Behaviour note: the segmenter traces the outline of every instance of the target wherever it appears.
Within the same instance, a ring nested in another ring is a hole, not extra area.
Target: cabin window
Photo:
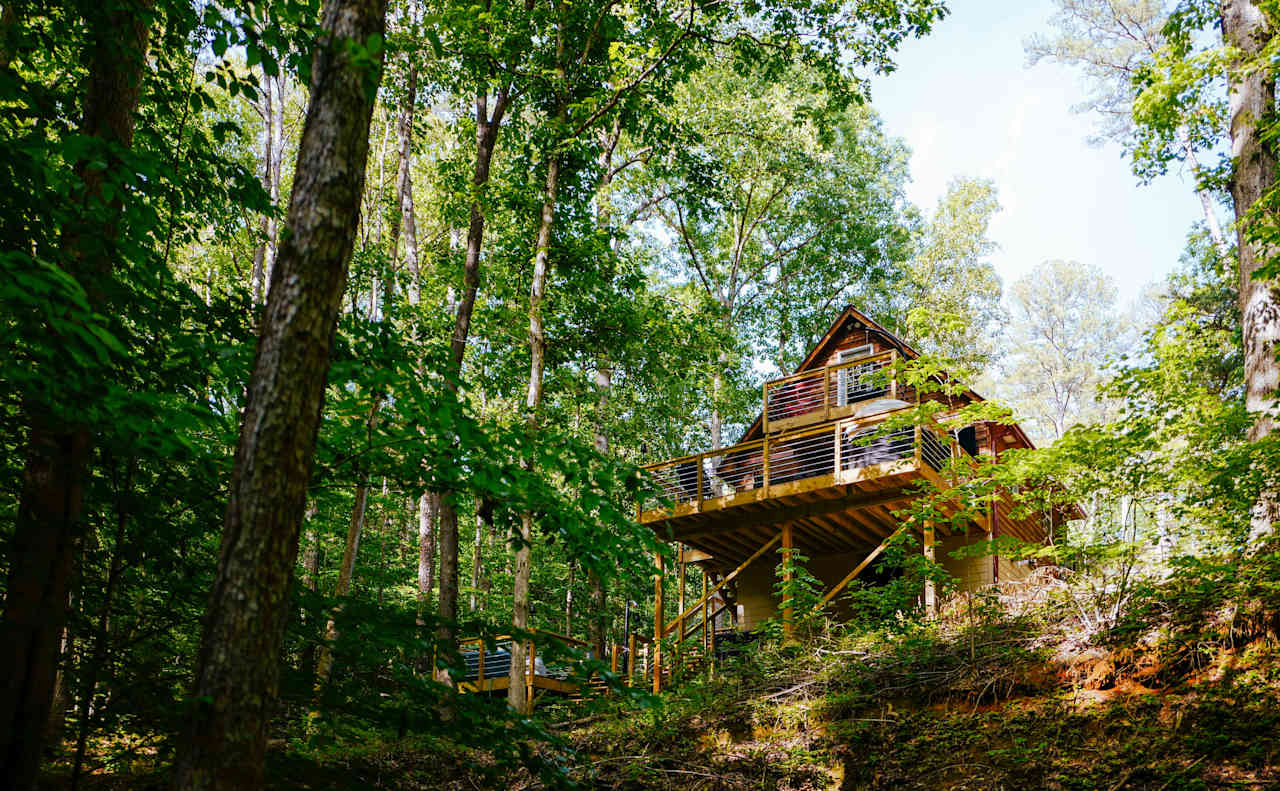
[[[862,380],[864,374],[872,372],[875,368],[869,366],[856,366],[842,369],[837,372],[837,405],[844,406],[866,397],[875,386]],[[871,356],[875,352],[871,343],[837,351],[836,364],[852,361]]]

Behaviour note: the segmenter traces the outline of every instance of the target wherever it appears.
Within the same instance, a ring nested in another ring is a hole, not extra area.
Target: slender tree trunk
[[[23,404],[29,424],[20,498],[10,543],[4,617],[0,627],[0,772],[4,788],[28,790],[36,785],[42,748],[53,701],[58,654],[81,531],[82,503],[91,450],[91,428],[64,422],[32,396]],[[80,134],[125,149],[131,147],[149,36],[145,3],[88,7],[88,72]],[[79,161],[74,168],[80,187],[79,204],[86,214],[67,223],[62,236],[63,267],[83,285],[92,307],[102,309],[104,288],[112,274],[122,206],[118,197],[104,201],[103,186],[122,163],[111,153],[104,162]]]
[[[437,631],[437,643],[451,647],[456,639],[456,631],[458,591],[458,529],[456,508],[452,501],[453,492],[439,495],[440,504],[437,537],[439,556],[438,599],[437,613],[441,621]],[[454,681],[447,672],[442,671],[437,674],[437,679],[452,686]],[[441,712],[447,718],[451,718],[451,712]]]
[[[362,482],[357,488],[343,555],[334,592],[334,599],[342,599],[349,595],[361,536],[366,517],[369,486]],[[340,605],[336,605],[326,624],[324,642],[320,647],[315,689],[317,696],[322,693],[330,678],[332,667],[332,645],[338,638],[336,619]]]
[[[408,286],[410,303],[417,304],[420,298],[420,275],[418,268],[416,221],[412,190],[412,164],[414,115],[417,92],[417,65],[411,61],[408,74],[406,93],[398,115],[397,222],[391,227],[391,267],[393,271],[398,269],[400,258],[400,241],[403,236],[405,250],[404,259],[409,273]]]
[[[362,477],[356,489],[346,542],[333,597],[339,600],[349,596],[361,536],[366,522],[369,488],[367,472]],[[336,620],[342,605],[337,603],[326,624],[324,643],[320,646],[318,666],[315,682],[315,692],[318,700],[330,678],[332,669],[332,646],[339,637]],[[382,401],[382,394],[376,394],[366,422],[367,431],[371,434],[376,425]]]
[[[1228,260],[1230,256],[1230,249],[1215,209],[1212,196],[1208,190],[1199,186],[1202,172],[1194,147],[1187,136],[1185,130],[1179,130],[1179,138],[1184,150],[1186,161],[1192,172],[1197,184],[1196,193],[1201,205],[1202,211],[1211,240],[1218,255],[1223,260]]]
[[[723,420],[719,405],[719,401],[723,390],[723,373],[718,367],[712,374],[712,409],[710,419],[710,437],[713,450],[719,450],[723,445]]]
[[[263,81],[264,89],[261,93],[262,99],[260,110],[263,121],[263,161],[262,184],[265,192],[271,193],[274,169],[275,148],[275,114],[271,79],[263,69]],[[265,214],[259,218],[259,230],[261,238],[255,248],[252,272],[252,286],[253,302],[255,306],[262,304],[265,288],[265,265],[268,246],[269,216]],[[276,205],[273,199],[272,206]]]
[[[287,225],[272,276],[243,416],[219,558],[196,666],[193,701],[179,745],[173,783],[175,789],[255,789],[263,786],[267,724],[276,706],[279,660],[288,608],[288,591],[296,559],[333,341],[357,226],[365,176],[374,90],[381,77],[381,57],[369,58],[366,42],[384,37],[386,8],[383,0],[325,0],[313,66],[309,105],[298,153]]]
[[[455,316],[455,326],[451,341],[451,365],[447,374],[449,387],[456,389],[459,383],[479,281],[479,267],[485,227],[484,207],[479,197],[488,183],[492,158],[501,124],[507,108],[508,94],[505,88],[498,93],[491,118],[488,110],[486,93],[478,94],[476,100],[476,162],[473,177],[473,187],[477,196],[470,205],[470,220],[465,249],[463,288]],[[438,536],[440,567],[437,641],[449,646],[456,642],[458,574],[458,543],[455,495],[451,492],[442,492],[439,497],[440,509]],[[442,674],[439,679],[450,686],[453,682],[448,674]]]
[[[542,311],[544,303],[560,166],[559,156],[553,152],[548,163],[544,202],[537,236],[530,296],[530,324],[529,337],[531,356],[530,374],[526,403],[526,425],[531,435],[537,430],[543,387],[546,341]],[[522,513],[519,541],[516,551],[513,592],[513,625],[517,631],[529,629],[529,592],[531,566],[533,513]],[[522,641],[516,640],[513,644],[508,703],[515,711],[528,711],[526,684],[527,659]],[[532,461],[525,461],[526,468],[531,469]]]
[[[568,577],[566,583],[566,589],[564,603],[564,622],[565,624],[563,633],[567,636],[572,636],[573,598],[573,587],[576,575],[576,564],[575,560],[571,558],[569,562]]]
[[[1275,75],[1269,63],[1256,63],[1275,35],[1265,12],[1249,0],[1224,0],[1221,19],[1224,41],[1239,53],[1239,60],[1229,68],[1229,96],[1232,169],[1230,184],[1236,218],[1245,367],[1246,407],[1255,417],[1248,437],[1255,442],[1272,434],[1278,412],[1275,403],[1280,382],[1280,366],[1275,358],[1280,339],[1280,281],[1255,278],[1255,273],[1274,258],[1278,249],[1252,237],[1261,219],[1264,233],[1270,233],[1279,219],[1273,209],[1260,218],[1250,216],[1251,209],[1276,186],[1278,156],[1275,141],[1267,136],[1265,127],[1276,110]],[[1280,500],[1272,469],[1252,513],[1251,540],[1255,543],[1274,533],[1274,524],[1280,516]]]
[[[430,598],[433,586],[433,576],[436,548],[436,523],[439,513],[439,495],[425,491],[418,499],[417,507],[419,544],[417,586],[417,598],[419,618],[419,626],[424,624],[422,617],[430,607]]]
[[[595,658],[603,660],[606,652],[607,590],[603,578],[594,569],[588,568],[588,577],[590,589],[591,615],[588,620],[588,639],[592,646]],[[602,354],[597,362],[595,381],[598,395],[594,434],[594,444],[596,451],[602,455],[609,454],[609,439],[607,431],[607,412],[612,384],[612,371],[606,359]]]
[[[483,497],[478,500],[477,505],[475,532],[475,540],[473,548],[473,559],[471,579],[470,605],[469,610],[473,613],[479,609],[479,596],[481,588],[481,578],[483,566],[482,559],[482,550],[485,533],[491,530],[492,508],[492,502]]]

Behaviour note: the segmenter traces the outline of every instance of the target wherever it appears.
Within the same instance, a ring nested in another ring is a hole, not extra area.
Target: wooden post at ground
[[[615,675],[618,673],[619,663],[619,644],[613,643],[611,647],[610,672]]]
[[[683,640],[685,629],[686,587],[687,564],[682,546],[678,546],[680,556],[678,570],[678,610],[679,614],[674,651],[673,673],[679,673],[682,665],[683,655]]]
[[[701,615],[702,617],[702,649],[704,660],[709,663],[708,642],[709,625],[708,624],[708,587],[709,583],[707,570],[705,565],[701,568],[702,574],[702,596],[703,602]]]
[[[528,643],[528,669],[526,679],[526,714],[532,714],[534,707],[534,687],[536,664],[535,654],[536,648],[534,643],[531,639]]]
[[[792,564],[793,560],[793,529],[791,523],[785,523],[781,529],[781,552],[783,568],[782,614],[785,635],[789,640],[793,635],[792,586],[794,579]]]
[[[935,538],[933,521],[926,521],[923,531],[923,553],[930,567],[929,573],[932,574],[932,566],[935,561],[935,550],[934,546]],[[937,614],[936,599],[936,585],[931,575],[926,580],[924,586],[924,598],[926,614],[930,619],[935,618]]]
[[[714,677],[715,663],[715,643],[716,637],[714,623],[712,623],[709,630],[708,653],[708,659],[709,675]]]
[[[627,682],[628,686],[634,686],[634,679],[636,663],[636,637],[633,633],[628,635],[627,660]]]
[[[655,553],[654,593],[654,634],[652,670],[652,691],[656,694],[661,691],[661,650],[660,645],[663,635],[665,619],[663,593],[664,559],[661,553]]]

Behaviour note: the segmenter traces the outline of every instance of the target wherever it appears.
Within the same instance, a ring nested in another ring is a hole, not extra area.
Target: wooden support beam
[[[703,600],[702,611],[702,647],[704,658],[707,654],[708,646],[708,611],[707,606],[709,583],[709,575],[706,568],[701,569],[702,575],[702,596]]]
[[[682,531],[675,531],[673,536],[676,540],[684,541],[731,530],[736,531],[750,527],[776,524],[784,520],[790,520],[887,505],[908,501],[918,496],[896,487],[886,491],[865,492],[848,489],[849,493],[839,497],[819,500],[801,505],[782,508],[771,508],[743,515],[743,517],[725,525],[698,525]]]
[[[702,563],[713,559],[712,555],[696,549],[688,548],[681,551],[681,561],[685,563],[694,564]]]
[[[633,633],[628,635],[627,660],[627,687],[634,686],[634,680],[636,664],[636,635]]]
[[[738,576],[744,570],[781,540],[781,535],[777,534],[762,546],[750,557],[722,579],[710,592],[681,615],[686,616],[703,604],[704,600],[717,593],[727,584]],[[655,621],[655,638],[659,640],[673,629],[681,619],[677,618],[663,627],[661,620]]]
[[[832,600],[872,562],[882,553],[889,541],[905,530],[905,525],[886,538],[854,568],[852,572],[833,587],[823,598],[815,608],[815,610],[820,610]]]

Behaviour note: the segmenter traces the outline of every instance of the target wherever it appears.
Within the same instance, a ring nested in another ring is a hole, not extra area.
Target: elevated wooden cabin
[[[1006,449],[1033,447],[1020,427],[983,422],[951,433],[938,426],[907,426],[882,433],[877,428],[896,413],[926,400],[945,400],[947,414],[982,397],[968,389],[957,395],[918,392],[879,370],[918,356],[915,350],[855,307],[847,306],[793,374],[764,384],[761,414],[734,446],[664,461],[647,468],[672,504],[641,503],[639,517],[663,538],[680,544],[678,567],[682,612],[668,621],[660,585],[655,588],[655,637],[679,641],[698,633],[713,641],[715,632],[692,624],[714,622],[718,613],[729,611],[740,629],[752,629],[787,607],[774,594],[779,556],[794,550],[810,558],[806,567],[828,588],[827,599],[841,613],[836,596],[874,561],[890,537],[905,528],[893,512],[908,504],[922,478],[940,482],[939,474],[953,455],[996,456]],[[940,525],[921,530],[921,545],[968,589],[1026,576],[1029,568],[996,555],[955,560],[949,554],[962,546],[1006,534],[1035,544],[1047,540],[1052,514],[1014,518],[1008,496],[1003,494],[965,533]],[[699,562],[718,584],[685,610],[684,565]],[[932,590],[925,590],[926,606],[933,608]],[[658,580],[665,571],[659,558]],[[653,674],[657,686],[663,674]]]

